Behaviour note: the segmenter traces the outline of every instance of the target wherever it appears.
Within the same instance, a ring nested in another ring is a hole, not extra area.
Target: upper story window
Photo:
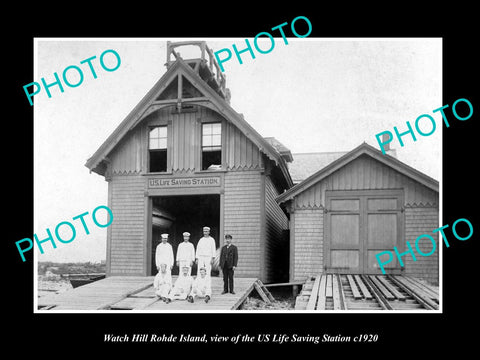
[[[222,138],[221,131],[221,123],[202,123],[202,155],[201,159],[202,163],[202,170],[207,170],[220,169],[222,160],[221,151]]]
[[[167,171],[167,139],[168,137],[167,126],[158,126],[150,129],[149,136],[149,172],[163,172]]]

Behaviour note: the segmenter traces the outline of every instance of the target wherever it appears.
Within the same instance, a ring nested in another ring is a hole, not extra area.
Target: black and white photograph
[[[59,32],[32,32],[22,47],[30,50],[16,67],[31,66],[16,82],[16,106],[31,117],[23,142],[32,144],[19,159],[9,155],[12,169],[20,168],[18,188],[27,208],[31,200],[31,223],[8,230],[8,256],[16,268],[12,277],[18,297],[18,313],[46,331],[55,331],[66,345],[75,339],[117,350],[126,344],[146,349],[180,345],[201,348],[252,346],[305,348],[394,345],[404,336],[446,339],[452,319],[472,308],[474,281],[472,269],[478,217],[470,207],[478,197],[474,171],[477,95],[471,91],[473,80],[452,59],[459,60],[457,37],[441,31],[397,32],[321,32],[322,18],[310,12],[286,12],[244,25],[248,31],[231,30],[190,33],[187,27],[152,33],[111,31],[66,36]],[[18,138],[27,119],[15,124]],[[21,222],[30,216],[11,211]],[[72,338],[57,331],[70,328]]]
[[[97,79],[86,65],[62,71],[64,81],[80,85],[72,89],[50,84],[51,97],[35,95],[36,156],[43,161],[36,163],[38,207],[35,212],[38,229],[50,228],[52,239],[45,230],[37,233],[43,253],[36,253],[39,284],[38,311],[114,310],[171,311],[230,311],[234,310],[291,311],[405,311],[440,310],[440,266],[438,252],[438,235],[415,242],[415,238],[439,228],[442,128],[435,132],[429,119],[414,119],[441,106],[441,39],[432,38],[402,39],[288,39],[266,37],[251,44],[243,39],[216,40],[160,39],[36,39],[38,75],[97,54],[90,62]],[[211,290],[208,301],[193,301],[193,282],[204,268]],[[78,269],[72,273],[54,261],[68,262],[84,261],[100,269],[93,272]],[[163,295],[157,296],[153,278],[162,271],[171,276]],[[226,237],[237,251],[235,262],[220,259]],[[70,200],[56,210],[49,206],[47,195],[54,192]],[[247,49],[236,58],[219,63],[234,43]],[[61,293],[40,288],[50,278],[63,285]],[[375,134],[391,130],[389,139],[377,143]],[[53,167],[61,170],[64,181],[58,185]],[[54,222],[71,214],[72,221],[58,226]],[[153,87],[144,93],[135,89],[153,82]],[[419,128],[409,133],[405,119]],[[397,138],[391,135],[395,126],[404,133]],[[148,60],[149,70],[134,62]],[[413,249],[409,254],[405,239],[411,239]],[[273,48],[269,54],[258,54],[258,50]],[[125,103],[123,117],[117,103]],[[141,85],[137,73],[146,78]]]

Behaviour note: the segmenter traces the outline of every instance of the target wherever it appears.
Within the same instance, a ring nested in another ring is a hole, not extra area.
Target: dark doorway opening
[[[188,232],[191,234],[190,239],[196,249],[197,242],[203,235],[203,227],[207,226],[211,228],[210,235],[215,239],[218,255],[220,244],[220,195],[216,194],[211,194],[207,195],[161,196],[152,198],[152,232],[151,275],[155,275],[157,271],[155,264],[155,251],[157,246],[161,241],[161,233],[169,233],[169,243],[172,245],[175,259],[178,246],[183,240],[183,232]],[[172,272],[173,275],[177,275],[179,270],[175,263]],[[195,264],[192,270],[192,274],[196,274],[197,270]],[[213,270],[211,275],[218,275],[217,271]]]

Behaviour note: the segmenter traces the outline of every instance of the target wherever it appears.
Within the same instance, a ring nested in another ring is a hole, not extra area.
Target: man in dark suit
[[[234,288],[234,281],[233,279],[234,275],[234,271],[237,266],[238,258],[238,251],[236,246],[232,244],[232,236],[228,234],[225,237],[225,245],[221,248],[220,260],[219,265],[223,272],[224,290],[221,294],[225,294],[228,292],[235,295]]]

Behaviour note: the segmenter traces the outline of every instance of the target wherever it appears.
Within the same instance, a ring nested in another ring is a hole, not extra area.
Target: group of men
[[[183,233],[183,242],[179,244],[176,256],[176,264],[181,272],[172,288],[171,270],[174,264],[174,259],[172,246],[168,241],[168,234],[161,234],[162,241],[156,248],[155,260],[158,271],[154,281],[155,294],[168,304],[173,300],[187,300],[193,304],[195,297],[203,298],[206,303],[210,300],[212,295],[211,286],[211,269],[215,259],[216,253],[215,239],[210,236],[210,228],[206,226],[203,229],[203,237],[199,239],[196,250],[190,241],[190,233],[186,232]],[[225,235],[225,244],[222,248],[220,256],[220,261],[219,265],[223,272],[224,290],[222,294],[229,292],[235,294],[233,287],[233,276],[238,260],[238,252],[236,247],[231,243],[232,239],[232,235]],[[194,263],[197,263],[197,275],[195,279],[191,276],[191,270]]]

